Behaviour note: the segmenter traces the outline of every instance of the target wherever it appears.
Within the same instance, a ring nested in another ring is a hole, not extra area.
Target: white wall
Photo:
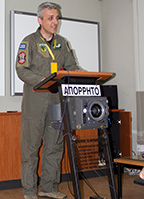
[[[133,0],[103,0],[101,2],[101,13],[102,19],[101,17],[102,23],[101,31],[102,37],[102,70],[107,72],[112,71],[116,73],[116,77],[110,83],[118,85],[119,101],[119,108],[128,111],[132,111],[132,118],[133,148],[136,152],[136,143],[137,135],[136,137],[137,132],[136,127],[137,129],[136,118],[136,91],[135,76],[134,41],[134,31],[133,26],[134,28],[133,19]]]
[[[135,63],[136,85],[136,94],[137,112],[137,140],[139,152],[144,152],[144,77],[143,79],[144,73],[144,21],[143,23],[144,15],[144,1],[142,0],[133,0],[134,10],[134,23],[135,47]]]
[[[1,27],[0,38],[0,42],[1,46],[0,51],[1,58],[0,59],[0,96],[4,96],[5,94],[5,69],[4,64],[5,66],[5,0],[0,0],[0,21]]]
[[[135,69],[136,75],[136,90],[139,91],[144,91],[144,80],[143,76],[144,72],[144,20],[143,22],[144,16],[144,1],[142,0],[133,0],[134,10],[134,24],[135,42],[135,65],[136,71]]]

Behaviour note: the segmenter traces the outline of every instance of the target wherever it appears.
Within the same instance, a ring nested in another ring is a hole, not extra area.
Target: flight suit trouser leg
[[[60,135],[60,139],[62,140],[63,133],[58,130],[56,130],[52,127],[50,123],[47,118],[44,132],[43,141],[44,143],[42,155],[42,172],[41,176],[40,187],[39,191],[48,193],[51,192],[57,192],[57,186],[60,181],[61,162],[63,151],[63,141],[60,143],[56,143],[57,139],[57,134],[59,131]]]
[[[22,117],[21,122],[21,145],[22,159],[21,172],[22,184],[24,188],[24,195],[27,195],[32,196],[36,195],[37,189],[37,170],[38,158],[38,154],[39,148],[41,144],[42,135],[43,131],[43,127],[44,127],[40,120],[33,119],[29,118],[26,118]]]

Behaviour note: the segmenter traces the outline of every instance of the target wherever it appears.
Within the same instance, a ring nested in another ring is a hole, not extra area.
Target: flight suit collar
[[[40,39],[41,37],[46,41],[44,42],[49,43],[42,35],[40,31],[40,27],[39,27],[36,32],[37,35]],[[54,34],[50,43],[52,43],[56,36],[56,34]]]

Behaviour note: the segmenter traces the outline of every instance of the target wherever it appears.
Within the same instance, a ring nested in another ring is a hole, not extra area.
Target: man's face
[[[59,15],[57,10],[55,9],[51,9],[45,8],[43,11],[43,19],[39,18],[38,17],[38,21],[41,26],[41,30],[44,34],[51,35],[56,33],[57,31],[58,26],[59,22]]]

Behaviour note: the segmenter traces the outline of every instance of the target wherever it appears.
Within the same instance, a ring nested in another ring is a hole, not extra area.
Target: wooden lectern
[[[114,77],[114,73],[89,72],[81,71],[80,71],[59,71],[56,73],[54,73],[49,76],[48,77],[33,88],[34,92],[50,92],[54,93],[59,92],[60,101],[61,105],[61,110],[63,117],[63,123],[67,146],[69,159],[71,173],[71,177],[73,186],[74,196],[75,199],[81,199],[81,193],[80,189],[78,173],[77,164],[75,158],[75,154],[72,137],[72,132],[71,125],[69,119],[69,114],[67,104],[67,97],[69,96],[63,96],[61,86],[63,84],[67,84],[98,85],[102,84]],[[101,128],[100,130],[102,138],[103,146],[104,153],[107,167],[108,167],[107,172],[111,197],[113,199],[117,199],[117,194],[115,181],[113,168],[111,154],[108,137],[107,135],[107,131],[105,128]],[[95,198],[97,197],[92,197]]]

